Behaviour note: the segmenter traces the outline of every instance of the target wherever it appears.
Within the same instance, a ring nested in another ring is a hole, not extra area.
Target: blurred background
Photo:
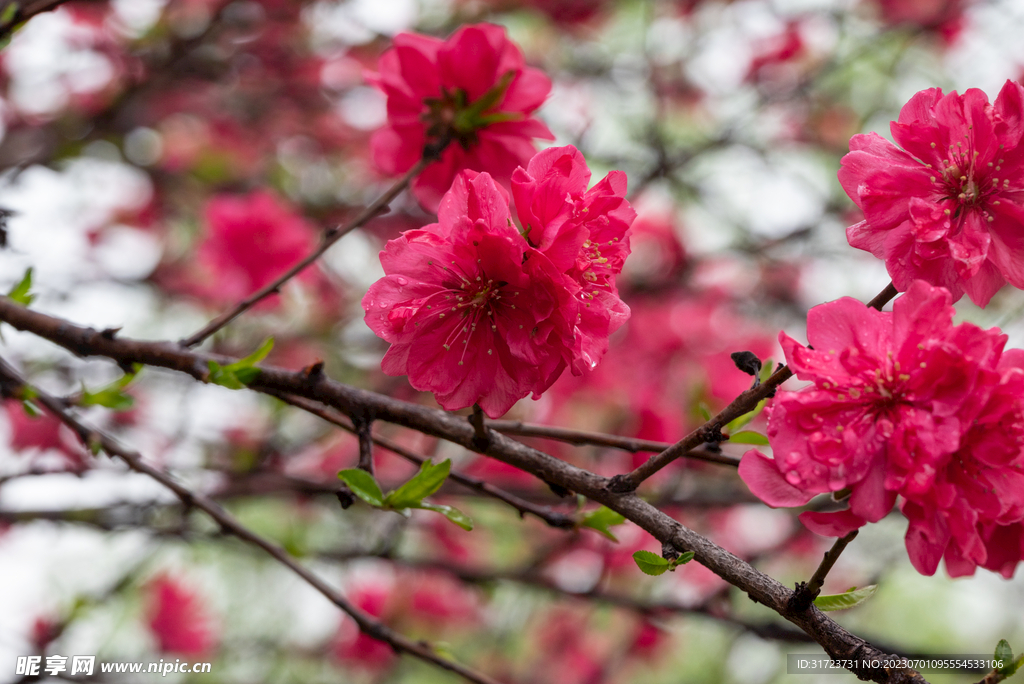
[[[917,90],[982,88],[992,98],[1006,80],[1024,76],[1024,2],[1017,0],[351,0],[115,0],[67,3],[20,26],[0,53],[0,199],[4,220],[0,289],[9,291],[32,269],[33,308],[97,328],[121,327],[126,337],[178,340],[312,250],[319,232],[351,217],[391,185],[368,158],[368,135],[386,119],[385,98],[365,80],[396,33],[409,30],[445,37],[463,23],[497,22],[555,84],[539,115],[564,144],[581,149],[597,180],[611,169],[626,170],[637,219],[619,291],[634,313],[593,374],[563,377],[540,400],[522,399],[509,419],[674,442],[750,384],[728,357],[740,349],[779,361],[778,331],[803,339],[807,308],[846,295],[868,300],[890,281],[881,262],[847,245],[844,228],[861,219],[835,178],[851,135],[872,130],[888,137],[888,124]],[[853,675],[786,675],[786,653],[821,653],[785,623],[695,563],[655,579],[639,573],[630,554],[659,547],[631,523],[613,527],[616,543],[588,529],[564,532],[449,482],[439,496],[474,518],[472,533],[423,510],[408,519],[360,505],[340,510],[336,472],[357,462],[356,438],[269,398],[147,369],[84,413],[192,487],[212,495],[251,528],[277,541],[372,615],[504,681],[538,684],[855,681]],[[31,417],[13,400],[0,407],[0,682],[14,682],[17,655],[96,654],[99,661],[211,661],[211,674],[166,676],[167,681],[428,683],[458,681],[360,635],[354,623],[288,571],[218,530],[203,514],[185,509],[157,483],[86,451],[50,416]],[[403,194],[388,213],[346,236],[304,275],[216,336],[206,348],[244,356],[273,334],[272,364],[299,369],[321,358],[334,379],[430,405],[434,400],[378,370],[386,345],[365,326],[359,300],[382,273],[376,255],[388,239],[435,220]],[[877,583],[872,600],[836,618],[857,635],[901,653],[986,654],[1002,637],[1024,650],[1024,581],[981,571],[972,578],[921,577],[909,565],[903,543],[906,520],[895,515],[862,531],[828,579],[826,593]],[[805,532],[792,513],[759,505],[729,466],[678,460],[644,490],[662,509],[787,584],[808,578],[830,541]],[[85,361],[4,325],[0,353],[50,392],[87,398],[122,377],[106,360]],[[580,505],[510,467],[395,426],[377,425],[380,434],[417,453],[434,456],[531,501],[571,513]],[[1005,329],[1013,347],[1024,346],[1024,293],[1007,287],[983,311],[962,300],[958,318]],[[528,443],[603,474],[621,473],[649,456],[535,439]],[[416,466],[378,448],[377,478],[390,487],[407,480]],[[983,673],[927,674],[935,682],[976,682]],[[102,675],[93,681],[143,681],[157,675]]]

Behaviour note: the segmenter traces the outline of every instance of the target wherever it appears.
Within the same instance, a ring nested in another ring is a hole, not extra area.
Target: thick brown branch
[[[796,614],[787,607],[793,592],[777,581],[683,525],[629,491],[614,491],[606,478],[577,467],[492,431],[489,445],[483,453],[518,468],[542,480],[583,495],[622,514],[663,543],[682,551],[692,550],[698,562],[807,632],[833,659],[886,660],[888,655],[847,631],[814,606]],[[370,410],[378,420],[395,423],[460,445],[469,450],[475,450],[476,431],[464,418],[321,378],[312,381],[307,374],[261,365],[261,372],[248,386],[255,391],[283,392],[316,400],[349,415]],[[123,364],[139,363],[181,371],[202,382],[208,379],[208,360],[229,365],[235,359],[194,352],[172,344],[105,338],[100,332],[26,309],[5,297],[0,297],[0,321],[41,336],[82,356],[105,356]],[[859,667],[853,670],[860,678],[888,684],[925,681],[917,672],[887,671],[882,668]]]
[[[299,576],[352,618],[363,632],[390,645],[396,652],[409,654],[441,668],[458,674],[477,684],[499,684],[496,680],[437,654],[427,646],[409,639],[391,629],[357,608],[335,589],[317,575],[298,562],[283,548],[248,529],[212,499],[186,488],[164,471],[147,464],[138,453],[124,447],[107,435],[85,424],[67,409],[61,400],[34,387],[34,400],[39,402],[76,433],[87,447],[97,446],[110,455],[121,459],[132,470],[148,475],[172,491],[187,507],[200,509],[206,513],[226,532],[249,544],[258,547]],[[0,359],[0,380],[6,393],[14,393],[26,387],[24,381],[6,362]]]

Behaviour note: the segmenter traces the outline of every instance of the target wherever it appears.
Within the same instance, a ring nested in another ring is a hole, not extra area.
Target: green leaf
[[[741,431],[729,436],[729,442],[738,444],[769,445],[769,441],[765,435],[752,431]]]
[[[347,484],[354,494],[367,503],[378,508],[384,506],[384,496],[374,477],[364,470],[360,469],[347,469],[339,472],[338,477]]]
[[[1012,676],[1024,663],[1024,653],[1015,660],[1014,659],[1012,649],[1009,644],[1005,639],[1001,639],[997,644],[994,655],[995,659],[1002,662],[1003,666],[995,669],[1005,678]]]
[[[2,15],[0,15],[0,26],[6,27],[13,21],[19,9],[19,2],[12,2],[4,8]]]
[[[814,600],[814,604],[822,611],[833,611],[849,609],[861,603],[874,594],[877,589],[877,585],[870,585],[859,589],[853,588],[842,594],[834,595],[820,595]]]
[[[259,375],[260,369],[253,367],[265,358],[270,352],[274,345],[274,338],[270,337],[262,343],[255,352],[233,363],[223,366],[212,360],[208,362],[210,373],[208,381],[231,389],[243,389]]]
[[[633,553],[633,559],[640,570],[646,574],[654,576],[661,575],[669,569],[670,565],[669,561],[658,555],[650,551],[640,550]]]
[[[770,378],[774,371],[774,360],[771,358],[769,358],[764,361],[759,377],[762,383],[766,381]]]
[[[269,337],[262,343],[258,349],[251,354],[225,367],[235,371],[251,367],[263,360],[268,356],[274,345],[274,337]]]
[[[697,407],[700,414],[702,418],[706,421],[710,421],[712,417],[708,406],[704,401],[699,402]]]
[[[42,411],[29,399],[23,399],[22,406],[25,413],[31,418],[36,418],[42,415]]]
[[[1001,660],[1005,662],[1009,662],[1013,660],[1013,652],[1007,640],[1001,639],[997,645],[994,654],[995,660]]]
[[[625,517],[619,513],[603,506],[586,514],[580,521],[579,526],[593,529],[602,535],[614,542],[619,541],[609,529],[610,526],[618,525],[625,522]]]
[[[234,374],[237,380],[244,385],[250,384],[260,373],[259,368],[249,367],[234,370]]]
[[[691,551],[688,551],[683,553],[677,558],[671,562],[672,569],[680,565],[684,565],[692,561],[695,556],[695,552]]]
[[[236,390],[245,388],[245,386],[236,376],[234,372],[214,361],[208,361],[209,375],[208,382]]]
[[[748,424],[761,413],[768,400],[761,400],[753,410],[736,418],[728,423],[722,430],[727,434],[732,434],[739,431]]]
[[[29,306],[35,298],[35,295],[31,294],[30,290],[32,286],[32,267],[28,267],[21,281],[17,284],[8,292],[7,296],[15,302],[24,306]]]
[[[398,509],[414,507],[419,507],[423,499],[437,491],[448,477],[451,466],[450,458],[435,466],[431,461],[424,461],[419,472],[411,479],[399,488],[388,493],[384,500],[384,505],[390,508]]]
[[[95,392],[89,392],[83,382],[82,389],[82,396],[78,403],[82,406],[99,405],[117,411],[127,410],[133,406],[134,398],[123,392],[124,388],[134,380],[136,373],[124,374],[120,379]]]
[[[430,503],[423,501],[417,508],[428,510],[440,513],[451,521],[465,530],[470,531],[473,529],[473,522],[469,517],[457,509],[450,506]]]

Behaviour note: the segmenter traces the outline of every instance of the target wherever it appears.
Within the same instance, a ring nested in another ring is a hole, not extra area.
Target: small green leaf
[[[696,553],[692,551],[688,551],[683,553],[677,558],[671,562],[672,569],[678,566],[687,564],[694,559]]]
[[[29,306],[35,298],[35,295],[30,293],[32,285],[32,267],[28,267],[21,281],[17,284],[8,292],[7,296],[15,302],[24,306]]]
[[[42,415],[42,411],[31,400],[27,399],[23,399],[22,404],[23,409],[26,414],[31,418],[36,418]]]
[[[414,477],[397,489],[389,492],[384,499],[384,503],[387,507],[397,509],[418,507],[424,498],[436,492],[442,485],[449,475],[451,464],[450,458],[436,465],[428,461],[424,461],[419,472]]]
[[[236,371],[245,368],[251,367],[263,360],[268,356],[274,345],[274,337],[269,337],[262,343],[258,349],[251,354],[227,366],[231,370]]]
[[[849,609],[861,603],[874,594],[877,589],[877,585],[870,585],[859,589],[853,588],[842,594],[834,595],[820,595],[814,600],[814,604],[822,611],[833,611]]]
[[[738,444],[769,445],[769,441],[767,437],[759,433],[752,431],[741,431],[729,436],[729,442]]]
[[[223,366],[212,360],[208,362],[210,373],[208,382],[226,387],[230,389],[243,389],[259,375],[260,370],[253,366],[267,357],[274,345],[274,338],[270,337],[262,343],[255,352],[233,363]]]
[[[258,368],[250,367],[246,367],[234,371],[235,376],[239,382],[244,385],[248,385],[260,374],[260,370]]]
[[[619,513],[603,506],[584,515],[579,524],[579,526],[593,529],[615,543],[619,541],[609,529],[610,526],[618,525],[625,522],[625,517]]]
[[[769,358],[764,361],[759,377],[762,383],[766,381],[770,378],[774,371],[774,360],[771,358]]]
[[[654,576],[661,575],[669,569],[670,565],[669,561],[658,555],[650,551],[640,550],[633,553],[633,559],[640,570],[646,574]]]
[[[361,469],[347,469],[339,472],[338,477],[347,484],[354,494],[367,503],[375,507],[384,507],[384,496],[372,475]]]
[[[732,434],[738,432],[761,413],[768,400],[761,400],[752,411],[742,415],[727,424],[722,430],[727,434]]]
[[[1013,654],[1012,649],[1007,640],[1001,639],[997,645],[994,654],[995,660],[1000,660],[1005,662],[1009,662],[1013,660]]]
[[[4,8],[2,15],[0,15],[0,26],[5,27],[9,25],[14,19],[19,9],[19,2],[12,2]]]
[[[122,375],[123,376],[109,385],[95,392],[88,391],[83,382],[82,389],[82,396],[78,403],[82,406],[99,405],[117,411],[127,410],[133,406],[134,398],[123,392],[124,388],[134,380],[136,373]]]
[[[420,503],[419,508],[436,512],[442,514],[451,521],[465,530],[470,531],[473,529],[473,522],[469,517],[457,509],[450,506],[430,503],[425,501]]]
[[[704,401],[699,402],[697,407],[700,414],[705,421],[710,421],[712,417],[708,406]]]
[[[1012,649],[1009,644],[1005,639],[1001,639],[997,645],[994,655],[995,659],[1002,662],[1003,666],[995,669],[1005,678],[1012,676],[1024,663],[1024,654],[1014,659]]]
[[[220,366],[216,361],[208,360],[209,375],[208,382],[226,387],[230,389],[244,389],[245,385],[239,381],[234,372],[227,367]]]

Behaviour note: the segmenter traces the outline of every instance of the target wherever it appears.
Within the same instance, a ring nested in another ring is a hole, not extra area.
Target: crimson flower
[[[547,149],[515,173],[513,187],[522,234],[512,225],[507,194],[489,174],[462,171],[439,207],[439,222],[390,241],[380,256],[387,277],[372,285],[363,301],[367,325],[392,345],[381,364],[387,375],[407,374],[414,389],[433,391],[442,407],[452,410],[478,403],[492,417],[500,416],[531,391],[536,398],[569,366],[576,375],[593,368],[608,346],[608,336],[629,317],[629,308],[619,299],[614,280],[629,252],[628,230],[636,214],[625,200],[626,178],[621,172],[613,172],[588,191],[590,173],[580,153],[572,147]]]
[[[531,246],[547,256],[559,271],[567,274],[578,286],[579,311],[575,325],[574,373],[592,369],[608,348],[608,336],[629,319],[629,308],[619,297],[615,282],[630,251],[628,234],[636,213],[625,199],[627,180],[623,171],[613,171],[588,190],[591,173],[581,153],[571,146],[547,149],[534,156],[526,169],[518,168],[513,175],[512,191],[523,234]]]
[[[1024,497],[1024,351],[1002,351],[1007,338],[996,329],[986,331],[967,323],[954,326],[950,293],[916,280],[888,313],[878,312],[849,297],[813,308],[808,316],[808,348],[782,333],[779,338],[789,364],[799,378],[814,383],[798,392],[779,392],[769,413],[768,436],[775,456],[773,460],[752,449],[742,458],[739,474],[753,492],[770,506],[799,506],[822,492],[849,493],[849,509],[836,512],[805,512],[799,517],[812,531],[837,537],[886,515],[901,495],[901,509],[911,522],[906,541],[911,561],[922,574],[934,574],[939,559],[945,556],[950,575],[972,574],[978,565],[1010,575],[1023,554]]]
[[[1024,289],[1024,146],[1019,145],[1024,131],[1024,87],[1008,80],[992,105],[981,90],[945,94],[938,88],[918,92],[904,107],[890,131],[902,150],[876,134],[856,135],[850,140],[850,153],[843,158],[839,179],[847,193],[864,212],[865,220],[846,229],[850,244],[883,259],[896,287],[904,292],[916,278],[949,289],[956,301],[966,292],[975,303],[983,307],[1006,281]]]
[[[451,141],[437,162],[428,166],[413,182],[413,192],[423,206],[435,211],[459,171],[467,169],[488,173],[501,182],[507,182],[516,166],[524,164],[536,153],[532,138],[554,139],[547,126],[530,115],[544,102],[551,88],[550,79],[539,70],[525,66],[523,54],[498,25],[480,24],[462,27],[446,41],[407,32],[395,37],[393,46],[380,57],[379,72],[370,79],[387,97],[388,123],[371,136],[372,160],[383,172],[397,175],[411,169],[422,156],[426,145],[449,137]]]
[[[362,303],[370,329],[392,344],[381,365],[387,375],[407,375],[413,388],[434,392],[442,407],[452,410],[478,403],[490,417],[499,417],[524,395],[543,392],[560,374],[572,357],[576,288],[573,281],[559,272],[543,253],[530,247],[511,223],[507,196],[488,174],[466,171],[459,175],[439,207],[439,223],[405,233],[388,243],[380,256],[386,276],[371,286]]]
[[[211,274],[217,297],[229,301],[235,301],[251,294],[271,281],[312,251],[314,244],[313,232],[304,220],[287,207],[270,192],[258,191],[245,196],[219,195],[210,200],[205,209],[205,218],[208,229],[207,236],[198,249],[198,258]],[[307,270],[299,278],[311,278],[315,272]]]
[[[180,582],[166,574],[161,574],[146,586],[150,595],[149,608],[149,626],[158,641],[161,652],[200,657],[211,652],[215,645],[215,639],[209,624],[209,617],[200,602],[200,597]]]

